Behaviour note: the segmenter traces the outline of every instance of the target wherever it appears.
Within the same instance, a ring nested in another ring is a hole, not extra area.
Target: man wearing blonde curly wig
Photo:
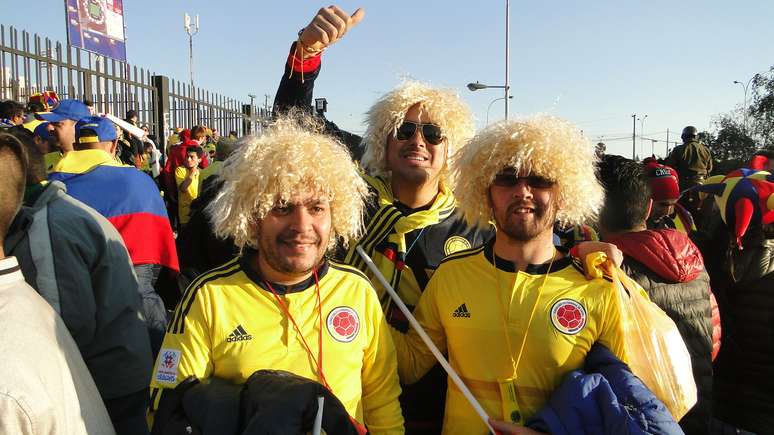
[[[623,350],[615,287],[604,279],[586,280],[580,264],[552,244],[552,225],[557,220],[563,224],[579,224],[594,216],[603,201],[603,191],[594,174],[594,150],[575,127],[556,118],[536,117],[521,121],[505,121],[481,131],[461,152],[454,166],[458,177],[455,195],[468,223],[485,228],[493,221],[498,229],[495,238],[481,247],[458,252],[446,258],[432,277],[415,310],[416,317],[439,348],[449,354],[450,362],[491,417],[522,425],[540,409],[568,372],[580,368],[591,346],[599,341],[621,358]],[[395,334],[401,382],[410,383],[421,377],[436,361],[414,330],[405,335]],[[450,387],[447,395],[443,434],[483,434],[487,429],[458,389]]]
[[[326,121],[328,129],[349,145],[352,156],[359,161],[370,190],[365,216],[366,232],[342,257],[344,261],[372,277],[364,262],[354,249],[359,245],[370,255],[382,273],[409,307],[415,306],[428,281],[444,257],[459,250],[482,245],[493,234],[490,227],[468,227],[459,211],[453,194],[454,181],[449,170],[452,155],[473,135],[474,127],[470,111],[454,90],[437,88],[415,81],[407,81],[384,95],[367,111],[366,130],[363,138],[340,130],[333,123]],[[322,52],[358,24],[364,16],[363,9],[358,9],[351,15],[336,6],[321,8],[311,21],[299,34],[298,39],[291,47],[284,74],[276,94],[275,109],[281,112],[293,108],[309,108],[311,103],[314,83],[321,69]],[[445,373],[437,366],[422,382],[405,389],[401,397],[407,432],[426,435],[440,432],[445,390]],[[389,323],[403,332],[409,325],[376,280],[372,279],[376,287]]]
[[[243,384],[251,374],[260,369],[285,370],[322,383],[340,399],[350,416],[367,426],[372,434],[403,434],[403,421],[398,401],[400,390],[397,378],[395,352],[379,302],[367,278],[354,268],[327,260],[326,255],[338,242],[345,245],[357,237],[362,226],[363,198],[368,190],[343,146],[331,138],[311,131],[294,119],[279,119],[262,136],[245,138],[238,151],[225,162],[221,177],[225,185],[208,209],[216,236],[233,239],[243,255],[195,279],[185,292],[168,329],[152,376],[152,413],[157,409],[162,393],[192,374],[201,379],[215,377]]]

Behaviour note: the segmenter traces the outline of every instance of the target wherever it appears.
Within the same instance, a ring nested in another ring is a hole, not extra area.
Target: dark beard
[[[294,238],[295,234],[283,233],[278,235],[275,244],[265,243],[259,238],[259,253],[269,265],[270,267],[279,272],[291,275],[304,275],[313,271],[321,262],[325,254],[325,250],[321,248],[321,239],[315,235],[315,242],[317,246],[319,254],[315,261],[303,270],[299,270],[290,262],[278,252],[277,247],[283,239],[289,239]]]
[[[555,213],[551,207],[545,207],[532,203],[518,202],[510,205],[505,216],[505,222],[497,222],[497,228],[510,238],[517,241],[524,242],[532,240],[544,232],[549,228],[553,228],[553,224],[555,220]],[[513,213],[514,209],[526,206],[534,208],[533,215],[534,219],[530,222],[524,223],[509,223],[508,219]]]

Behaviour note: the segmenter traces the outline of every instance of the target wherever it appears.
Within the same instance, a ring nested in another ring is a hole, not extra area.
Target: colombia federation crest
[[[585,327],[587,316],[586,310],[583,305],[576,301],[571,299],[561,299],[555,302],[551,308],[550,313],[551,321],[554,327],[563,334],[574,335],[581,331]]]
[[[360,327],[360,323],[359,318],[355,310],[346,306],[342,306],[334,309],[328,315],[326,323],[329,334],[337,341],[347,343],[355,339],[358,334]]]

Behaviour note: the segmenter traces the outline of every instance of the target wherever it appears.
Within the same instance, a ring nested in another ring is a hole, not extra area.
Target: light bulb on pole
[[[193,36],[199,32],[200,26],[199,15],[197,14],[193,23],[191,22],[191,18],[186,12],[184,15],[184,28],[189,37],[189,67],[190,79],[191,87],[194,88],[193,69],[193,53],[192,42]]]
[[[479,90],[491,88],[497,88],[505,90],[505,96],[497,99],[494,101],[505,100],[505,119],[508,119],[508,101],[513,97],[508,95],[509,85],[486,85],[477,81],[474,83],[468,83],[467,86],[468,89],[473,92]]]

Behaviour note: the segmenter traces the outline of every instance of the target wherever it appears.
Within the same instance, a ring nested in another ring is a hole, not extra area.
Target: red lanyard
[[[323,330],[322,313],[322,308],[317,270],[315,267],[313,274],[315,281],[319,324],[318,335],[318,355],[317,359],[312,352],[301,331],[288,309],[286,305],[282,300],[268,281],[264,280],[264,284],[269,288],[272,293],[285,314],[291,322],[303,345],[308,355],[317,366],[319,380],[328,390],[332,392],[332,390],[324,376],[323,367],[322,328]]]
[[[294,328],[301,340],[309,356],[317,366],[320,383],[324,385],[331,393],[335,395],[332,389],[325,378],[323,370],[322,327],[323,329],[322,314],[322,308],[317,269],[315,268],[313,274],[315,279],[318,314],[319,323],[318,338],[318,358],[315,358],[309,346],[294,319],[290,313],[286,305],[279,296],[268,281],[264,280],[264,284],[269,288],[283,311],[291,322]],[[357,430],[358,434],[363,435],[367,434],[367,429],[360,423],[351,416],[349,416],[351,422]]]

